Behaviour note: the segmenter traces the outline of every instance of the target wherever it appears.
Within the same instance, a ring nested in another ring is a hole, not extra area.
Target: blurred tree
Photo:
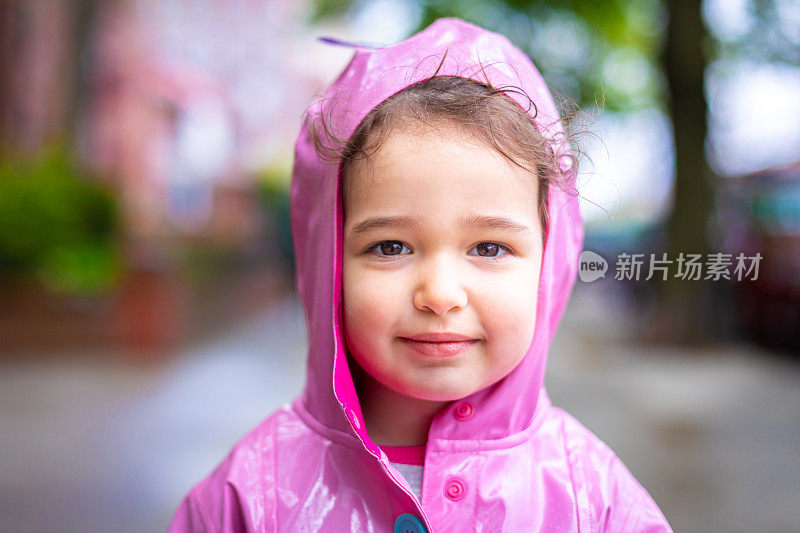
[[[119,279],[121,272],[119,252],[115,243],[118,230],[118,205],[110,191],[89,180],[75,163],[72,153],[62,146],[53,146],[39,151],[33,156],[8,158],[0,163],[0,282],[7,276],[17,280],[27,278],[36,279],[53,291],[74,294],[92,294],[103,293],[111,289]]]
[[[666,42],[662,59],[669,86],[669,107],[674,136],[676,177],[675,177],[673,206],[667,222],[667,252],[669,258],[675,259],[680,253],[709,253],[708,227],[713,201],[712,177],[706,160],[704,148],[707,126],[707,105],[704,93],[704,74],[707,63],[707,55],[704,46],[708,39],[707,31],[701,16],[700,3],[695,0],[667,0],[668,25]],[[654,333],[661,340],[694,342],[704,340],[714,335],[715,317],[712,298],[714,288],[711,281],[689,281],[670,276],[665,284],[656,284],[659,295],[658,315],[653,324],[657,329]]]
[[[88,96],[87,81],[97,0],[5,0],[0,2],[0,278],[34,278],[53,291],[74,294],[93,294],[108,291],[119,279],[121,262],[115,242],[118,228],[118,205],[111,193],[91,180],[74,156],[73,141],[84,99]]]
[[[702,4],[694,0],[665,0],[669,22],[662,61],[669,87],[669,106],[674,135],[676,172],[674,203],[667,225],[667,250],[672,258],[683,252],[706,253],[718,242],[709,243],[711,216],[715,195],[714,176],[707,163],[705,145],[708,119],[704,74],[709,63],[714,60],[745,61],[800,65],[800,11],[795,0],[748,0],[736,7],[721,0]],[[657,285],[660,295],[657,324],[662,328],[658,333],[662,339],[694,342],[726,335],[725,325],[719,318],[732,312],[716,297],[728,286],[709,282],[688,282],[672,279],[665,285]],[[703,21],[702,8],[713,8],[728,18],[740,19],[738,31],[717,31],[712,39]]]
[[[467,0],[424,0],[417,2],[422,12],[415,32],[422,29],[438,18],[455,16],[506,35],[522,50],[533,58],[551,88],[557,88],[560,94],[582,106],[591,106],[602,100],[604,107],[610,110],[628,110],[661,105],[664,93],[662,80],[656,67],[661,37],[664,29],[663,12],[659,0],[610,0],[603,2],[588,0],[488,0],[480,3]],[[365,3],[353,0],[315,0],[314,20],[341,16]]]

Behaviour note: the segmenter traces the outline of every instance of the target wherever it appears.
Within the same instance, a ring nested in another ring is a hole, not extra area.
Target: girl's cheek
[[[530,324],[531,331],[535,323],[538,291],[538,283],[528,275],[514,280],[509,280],[502,290],[498,289],[499,293],[503,294],[503,298],[498,303],[496,310],[498,318],[497,323],[504,325],[509,332],[520,329],[520,324]]]
[[[348,319],[353,322],[354,327],[387,323],[399,300],[399,296],[396,292],[396,285],[389,283],[384,279],[377,279],[373,276],[367,275],[359,275],[350,279],[345,287],[345,314]]]
[[[502,294],[505,301],[511,306],[515,308],[524,307],[530,304],[534,304],[538,294],[538,274],[532,269],[525,269],[514,273],[513,275],[493,277],[490,284],[488,294]]]

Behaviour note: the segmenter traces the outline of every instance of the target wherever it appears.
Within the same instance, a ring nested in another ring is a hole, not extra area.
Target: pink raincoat
[[[576,196],[555,185],[549,192],[549,225],[539,287],[535,334],[524,360],[502,381],[446,407],[431,424],[425,455],[421,502],[367,433],[346,357],[340,310],[342,275],[342,220],[338,165],[319,160],[305,126],[297,139],[291,196],[293,236],[296,250],[298,291],[307,317],[309,341],[307,379],[304,391],[295,402],[276,411],[238,443],[215,471],[193,488],[179,507],[169,531],[402,532],[509,532],[564,531],[659,532],[671,529],[653,500],[606,445],[568,414],[552,406],[543,386],[547,352],[574,283],[584,233]],[[433,74],[448,51],[438,74],[489,80],[495,86],[521,86],[537,106],[536,126],[550,135],[558,115],[546,85],[530,60],[502,36],[456,19],[440,19],[421,33],[383,49],[357,49],[349,65],[310,112],[319,114],[323,104],[336,130],[347,138],[370,110],[392,94]],[[524,107],[528,102],[510,92]]]

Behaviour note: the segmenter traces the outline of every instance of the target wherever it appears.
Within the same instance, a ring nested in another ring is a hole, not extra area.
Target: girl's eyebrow
[[[473,214],[460,220],[459,225],[462,229],[469,228],[488,230],[498,230],[519,233],[530,231],[530,227],[505,217],[487,216]]]
[[[473,214],[463,218],[459,222],[459,228],[465,229],[501,230],[516,233],[528,232],[531,229],[525,225],[505,217],[477,215]],[[350,232],[353,235],[357,235],[371,231],[380,229],[401,228],[406,229],[410,228],[413,229],[419,226],[418,221],[412,217],[404,216],[388,216],[384,217],[370,217],[354,225]]]
[[[353,236],[379,229],[400,228],[416,228],[418,224],[417,220],[411,217],[405,216],[388,216],[386,217],[370,217],[354,225],[350,232]]]

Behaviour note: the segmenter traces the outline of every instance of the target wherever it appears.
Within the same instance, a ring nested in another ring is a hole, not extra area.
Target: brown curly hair
[[[497,88],[490,84],[463,77],[435,75],[402,90],[386,99],[367,114],[347,140],[338,139],[323,114],[307,117],[309,131],[317,153],[324,159],[340,163],[343,198],[347,198],[349,170],[356,161],[367,159],[378,150],[395,128],[410,126],[435,127],[439,125],[453,126],[499,152],[510,161],[538,178],[538,210],[544,237],[548,221],[547,209],[548,191],[551,183],[562,184],[573,179],[577,170],[577,159],[571,150],[563,150],[555,147],[569,146],[571,139],[567,132],[557,134],[559,138],[546,138],[534,123],[537,115],[536,106],[522,90],[514,87]],[[523,108],[508,93],[520,94],[529,102],[528,109]]]

